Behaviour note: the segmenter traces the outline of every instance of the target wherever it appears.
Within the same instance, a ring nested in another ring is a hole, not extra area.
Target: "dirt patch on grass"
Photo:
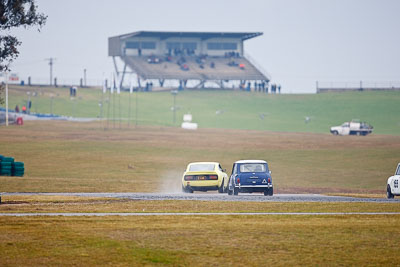
[[[1,203],[0,201],[0,205],[10,205],[23,204],[27,204],[30,202],[24,201],[2,201]]]

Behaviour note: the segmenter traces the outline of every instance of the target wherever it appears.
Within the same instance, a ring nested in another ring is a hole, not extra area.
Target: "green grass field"
[[[386,180],[394,171],[400,159],[400,92],[362,92],[310,95],[263,95],[256,93],[221,91],[184,91],[177,96],[178,113],[176,127],[172,127],[172,97],[170,93],[138,93],[139,126],[127,125],[129,94],[123,93],[115,102],[121,101],[121,117],[125,118],[122,126],[104,121],[87,123],[48,121],[25,121],[23,126],[0,127],[0,154],[25,162],[25,177],[0,177],[0,192],[180,192],[180,180],[187,163],[194,161],[219,161],[229,174],[233,162],[240,159],[266,159],[270,165],[276,193],[321,193],[370,197],[385,197]],[[62,266],[66,265],[95,266],[109,265],[124,266],[223,266],[368,265],[379,266],[397,264],[400,259],[396,244],[400,238],[400,215],[290,216],[286,215],[256,216],[229,216],[73,217],[0,217],[0,266]],[[49,196],[3,196],[0,213],[41,212],[287,212],[399,212],[399,203],[267,203],[188,201],[145,201],[114,199]],[[50,113],[50,96],[54,95],[53,113],[81,117],[99,117],[100,111],[101,91],[91,89],[81,89],[77,100],[68,99],[68,89],[39,88],[36,96],[32,96],[33,112]],[[363,137],[329,135],[329,127],[353,118],[359,118],[374,125],[376,133]],[[10,106],[23,105],[30,87],[15,87],[10,90]],[[178,128],[182,115],[190,110],[200,127],[198,131],[188,131]],[[106,104],[102,112],[111,118],[120,116],[116,105],[114,117]],[[132,98],[132,120],[135,116],[135,93]],[[311,123],[304,123],[304,116],[311,116]],[[218,116],[216,110],[225,110]]]
[[[400,237],[400,223],[399,216],[384,216],[379,216],[240,216],[215,216],[211,217],[199,216],[176,217],[172,216],[138,217],[74,217],[0,218],[0,264],[6,266],[64,266],[68,265],[91,266],[238,266],[267,266],[271,265],[286,266],[368,266],[394,266],[400,260],[397,243]]]
[[[162,127],[146,126],[104,130],[104,122],[82,123],[43,121],[31,121],[22,126],[3,127],[0,137],[0,150],[3,155],[14,156],[16,160],[25,162],[26,175],[22,178],[8,177],[0,177],[1,191],[8,192],[158,192],[180,192],[180,178],[187,164],[194,161],[218,161],[230,173],[233,162],[242,159],[264,159],[269,162],[277,193],[298,193],[302,192],[321,193],[377,193],[384,196],[387,178],[392,175],[399,161],[400,149],[400,137],[387,135],[371,135],[363,137],[351,136],[334,136],[329,134],[297,133],[219,129],[201,129],[197,131],[189,131],[172,127]]]
[[[235,91],[183,91],[178,94],[176,98],[178,109],[176,126],[180,126],[183,114],[190,112],[193,116],[193,120],[198,123],[200,128],[218,128],[264,130],[274,131],[295,132],[329,133],[329,128],[352,119],[360,119],[368,122],[374,126],[374,133],[379,134],[400,135],[400,93],[395,91],[331,93],[300,95],[267,95],[260,93],[251,93]],[[96,117],[115,118],[118,124],[120,116],[125,124],[130,117],[132,123],[136,117],[136,96],[138,102],[137,111],[138,123],[148,125],[173,126],[173,113],[170,109],[173,105],[173,96],[168,92],[134,93],[130,96],[127,92],[110,96],[108,94],[103,97],[100,89],[79,89],[77,98],[71,101],[68,88],[44,88],[15,86],[10,88],[10,107],[14,108],[16,104],[23,106],[28,98],[27,92],[36,92],[36,96],[31,96],[33,112],[50,113],[53,96],[53,114],[64,115],[78,117]],[[305,117],[311,117],[310,123],[305,123]],[[131,102],[131,116],[129,117],[129,102]],[[98,103],[103,103],[103,110]]]

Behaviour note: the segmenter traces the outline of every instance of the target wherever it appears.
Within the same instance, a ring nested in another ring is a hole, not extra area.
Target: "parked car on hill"
[[[353,120],[349,122],[344,122],[341,126],[337,126],[331,127],[330,132],[334,135],[366,135],[372,133],[373,129],[373,127],[367,123],[365,122],[361,122],[358,120]]]
[[[223,193],[226,192],[228,183],[228,176],[225,171],[218,162],[194,162],[189,164],[188,164],[187,168],[182,177],[182,191],[186,193],[192,193],[195,191],[201,191],[218,190],[219,193]]]
[[[396,170],[394,175],[388,178],[387,183],[387,198],[390,199],[394,198],[394,196],[400,196],[400,185],[399,187],[400,179],[400,162],[397,166]]]
[[[229,180],[228,189],[228,195],[237,195],[241,192],[244,193],[263,192],[265,196],[273,196],[273,186],[271,174],[269,167],[267,162],[263,160],[239,160],[241,161],[236,161],[233,165],[232,173]]]

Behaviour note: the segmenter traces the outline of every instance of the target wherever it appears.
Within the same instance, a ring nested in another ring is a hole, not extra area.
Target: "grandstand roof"
[[[139,31],[130,33],[116,36],[112,37],[113,38],[118,37],[122,39],[133,37],[160,37],[161,39],[165,39],[174,37],[201,38],[202,40],[206,40],[212,38],[239,38],[243,41],[259,36],[263,34],[262,32],[177,32],[155,31]]]

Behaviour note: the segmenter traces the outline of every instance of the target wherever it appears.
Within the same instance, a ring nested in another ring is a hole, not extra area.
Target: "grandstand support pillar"
[[[164,85],[165,80],[163,79],[159,79],[160,88],[161,87],[165,86]]]
[[[196,86],[195,84],[194,88],[201,88],[199,87],[204,88],[204,85],[206,81],[204,80],[200,80],[200,81]]]
[[[118,71],[119,73],[116,61],[115,56],[114,56],[112,57],[115,70],[115,71],[117,74],[118,76]]]
[[[124,67],[122,72],[122,76],[120,76],[120,70],[119,72],[118,67],[116,61],[115,56],[112,56],[113,60],[116,76],[117,74],[117,79],[119,82],[119,88],[122,88],[122,86],[126,72],[127,65],[125,62]]]
[[[224,85],[223,80],[220,80],[219,85],[221,89],[224,89]]]
[[[141,81],[139,76],[137,77],[138,81],[138,90],[141,90]]]
[[[123,83],[126,72],[127,65],[125,62],[122,74],[120,81],[119,88],[122,88]],[[117,75],[119,76],[119,74],[117,71]]]

